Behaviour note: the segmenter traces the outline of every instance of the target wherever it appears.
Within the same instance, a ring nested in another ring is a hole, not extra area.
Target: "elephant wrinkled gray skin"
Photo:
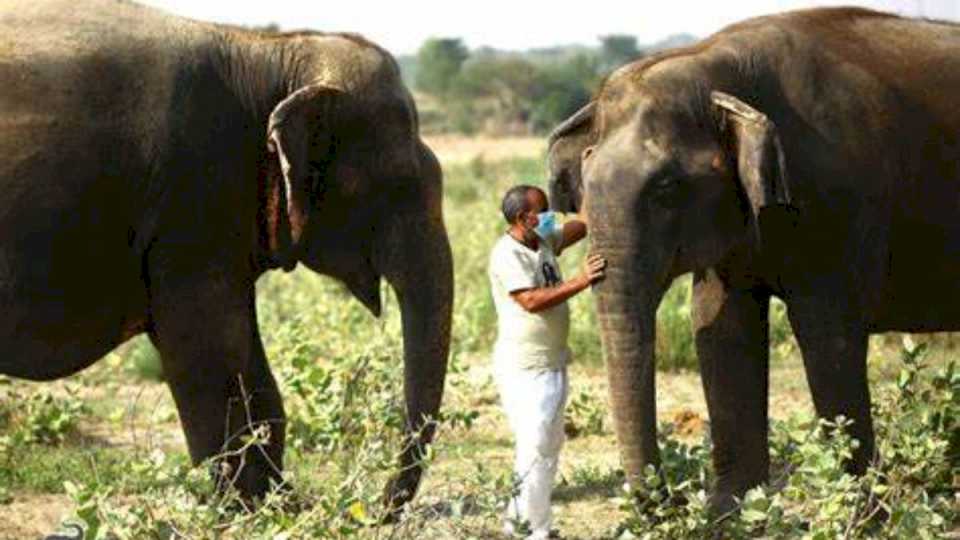
[[[665,290],[678,275],[693,271],[693,325],[714,444],[713,457],[717,478],[711,505],[718,512],[731,507],[732,497],[768,479],[768,308],[771,295],[783,299],[801,351],[817,414],[830,419],[841,413],[854,421],[851,432],[860,441],[848,468],[862,473],[875,453],[866,365],[867,334],[888,331],[932,332],[960,329],[960,107],[960,25],[914,20],[858,9],[823,9],[785,13],[738,23],[691,47],[662,53],[621,68],[604,83],[586,116],[554,133],[551,158],[555,184],[574,176],[563,168],[582,167],[583,190],[554,186],[553,192],[572,192],[565,211],[584,206],[590,223],[593,249],[609,261],[608,277],[596,290],[617,433],[628,477],[636,480],[646,464],[657,464],[654,364],[655,312]],[[580,140],[580,149],[557,146],[570,137]]]
[[[88,0],[81,2],[4,0],[0,5],[0,211],[0,352],[0,373],[33,380],[62,378],[86,367],[132,336],[146,331],[162,355],[163,368],[178,407],[192,458],[197,462],[233,447],[246,422],[242,396],[247,395],[252,421],[271,425],[270,442],[265,451],[250,450],[236,484],[245,495],[260,495],[279,477],[284,439],[284,410],[258,334],[253,284],[264,271],[301,264],[342,281],[375,315],[380,312],[379,283],[384,276],[398,294],[403,325],[406,400],[409,435],[399,474],[387,488],[387,502],[395,508],[412,497],[422,472],[415,462],[434,432],[424,420],[439,413],[448,354],[452,300],[452,262],[441,211],[442,175],[437,159],[419,137],[416,108],[390,54],[359,36],[305,32],[271,35],[183,19],[127,2]]]

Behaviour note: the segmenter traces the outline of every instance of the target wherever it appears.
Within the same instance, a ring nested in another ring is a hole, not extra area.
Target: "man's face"
[[[529,209],[521,214],[520,220],[525,230],[530,231],[539,225],[538,214],[539,214],[549,209],[549,204],[544,194],[540,190],[531,189],[526,193],[527,201],[527,208]]]
[[[534,229],[539,225],[538,214],[549,209],[549,204],[544,194],[540,190],[532,189],[526,193],[528,210],[520,214],[518,221],[522,228],[525,241],[530,242],[535,242],[537,238]]]

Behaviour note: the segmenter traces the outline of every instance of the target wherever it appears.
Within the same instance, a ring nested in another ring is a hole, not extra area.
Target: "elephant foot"
[[[711,495],[708,504],[708,512],[711,521],[719,522],[724,520],[732,515],[738,510],[740,506],[737,500],[738,496],[729,491],[714,491]]]
[[[715,522],[720,522],[738,512],[741,507],[741,502],[748,491],[760,486],[767,485],[769,480],[768,466],[764,466],[762,469],[740,470],[718,476],[713,486],[712,492],[708,501],[708,511],[710,519]]]
[[[413,498],[420,479],[421,472],[419,468],[411,468],[403,471],[389,482],[384,491],[384,513],[380,520],[384,524],[396,523],[402,515],[405,509],[406,504]]]
[[[209,470],[218,497],[230,498],[241,509],[251,510],[259,506],[269,494],[278,494],[283,500],[283,504],[296,504],[292,497],[294,488],[284,480],[279,469],[263,456],[255,456],[260,448],[247,449],[246,456],[232,456],[215,460],[210,463]]]

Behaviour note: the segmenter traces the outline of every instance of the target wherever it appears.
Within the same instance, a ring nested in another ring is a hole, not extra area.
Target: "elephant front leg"
[[[791,299],[788,306],[788,315],[802,354],[808,381],[817,415],[832,422],[840,414],[853,421],[849,434],[860,442],[853,452],[852,460],[847,465],[848,472],[859,475],[866,471],[874,452],[874,437],[866,363],[868,344],[868,337],[854,300],[845,300],[846,295],[838,293]]]
[[[269,491],[271,482],[281,483],[285,416],[276,383],[269,369],[257,330],[252,284],[232,283],[234,278],[214,273],[202,274],[202,280],[194,272],[189,279],[180,279],[177,272],[164,276],[161,272],[151,272],[152,340],[160,352],[165,376],[173,394],[194,465],[213,457],[218,488],[234,485],[244,497],[260,497]],[[249,433],[268,429],[266,445],[246,445]]]
[[[768,385],[769,347],[768,326],[769,294],[761,291],[735,289],[729,286],[712,270],[695,274],[693,294],[694,328],[701,373],[710,419],[716,482],[710,504],[713,515],[723,515],[735,507],[734,497],[742,496],[747,490],[767,481],[769,473],[768,432]]]

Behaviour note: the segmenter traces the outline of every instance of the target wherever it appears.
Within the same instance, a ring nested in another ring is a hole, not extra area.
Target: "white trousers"
[[[514,471],[520,482],[519,494],[510,500],[507,510],[507,524],[528,522],[533,532],[532,538],[547,538],[552,522],[550,499],[560,451],[564,441],[564,412],[568,391],[568,377],[566,369],[541,371],[524,370],[511,365],[510,359],[498,358],[495,362],[495,377],[503,406],[516,442]]]

